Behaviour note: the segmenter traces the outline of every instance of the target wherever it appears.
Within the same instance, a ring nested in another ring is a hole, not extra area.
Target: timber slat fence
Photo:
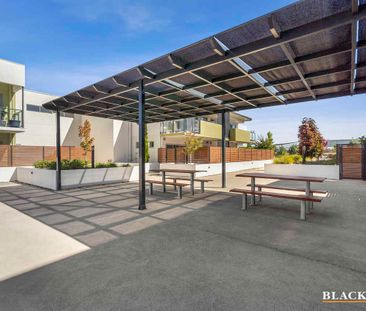
[[[240,162],[249,161],[266,160],[270,160],[274,158],[274,151],[275,150],[242,148],[238,148],[226,147],[226,162]],[[193,163],[221,163],[221,147],[215,147],[211,146],[209,147],[203,147],[194,153],[192,159]],[[158,148],[158,159],[159,163],[186,163],[186,156],[184,153],[184,147],[176,147],[172,148]]]
[[[30,166],[34,164],[37,160],[56,160],[56,147],[50,146],[34,146],[12,145],[0,145],[0,167]],[[85,160],[83,148],[77,146],[61,146],[61,159],[65,159],[70,160],[74,159]],[[87,155],[87,160],[91,162],[91,154],[89,151]]]
[[[337,145],[337,163],[340,168],[340,179],[361,179],[366,180],[366,145]]]

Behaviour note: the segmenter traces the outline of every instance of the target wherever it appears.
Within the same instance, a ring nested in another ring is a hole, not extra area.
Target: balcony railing
[[[24,125],[22,123],[23,117],[23,112],[21,109],[17,109],[7,108],[6,109],[0,110],[0,127],[9,127],[20,128]]]
[[[161,134],[171,134],[189,132],[195,133],[199,133],[200,131],[200,119],[196,118],[189,118],[187,119],[182,119],[171,121],[165,121],[161,123],[161,128],[160,130]]]

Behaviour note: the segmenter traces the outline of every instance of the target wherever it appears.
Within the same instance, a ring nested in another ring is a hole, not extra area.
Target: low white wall
[[[138,164],[134,163],[130,163],[131,167],[130,168],[131,171],[128,182],[129,181],[138,181],[139,179],[139,168]],[[150,163],[145,163],[145,173],[148,173],[150,170]]]
[[[325,177],[323,178],[338,180],[339,178],[339,165],[313,165],[291,164],[265,164],[264,168],[264,172],[269,174],[292,175],[312,177]]]
[[[128,167],[104,168],[87,169],[65,170],[61,172],[61,176],[62,188],[71,188],[89,185],[105,184],[108,183],[118,182],[137,181],[139,178],[139,168],[136,164]],[[19,167],[17,170],[17,180],[20,182],[35,185],[37,186],[54,190],[56,189],[56,170],[39,169],[28,167]],[[149,172],[149,166],[147,163],[145,170]]]
[[[17,181],[24,183],[33,185],[41,187],[55,190],[56,188],[56,170],[38,169],[30,167],[18,167],[17,170]]]
[[[0,182],[7,182],[14,181],[16,178],[16,167],[1,167],[0,170]]]
[[[256,161],[234,162],[230,162],[226,163],[226,172],[234,172],[244,170],[263,168],[265,164],[268,164],[273,162],[273,160],[262,160],[260,161]],[[196,176],[199,177],[208,176],[210,175],[221,174],[222,167],[221,163],[217,163],[213,164],[197,164],[196,167],[197,170],[207,170],[207,172],[197,173]]]
[[[161,169],[189,169],[204,170],[208,172],[197,173],[196,176],[200,177],[218,174],[221,174],[222,167],[221,163],[207,164],[183,164],[165,163],[161,163],[160,166]],[[274,162],[271,160],[263,160],[261,161],[256,161],[234,162],[230,162],[226,163],[226,172],[232,172],[251,169],[262,168],[267,164]],[[176,173],[173,175],[182,175]]]

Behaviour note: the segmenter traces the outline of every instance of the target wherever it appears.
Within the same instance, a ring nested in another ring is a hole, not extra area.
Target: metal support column
[[[139,205],[138,210],[142,210],[146,209],[145,186],[145,98],[144,85],[143,80],[139,80],[139,89],[138,87],[139,94],[138,100],[139,100],[138,106],[139,112],[138,122],[139,130]]]
[[[226,188],[226,149],[225,151],[226,144],[226,140],[225,142],[226,136],[226,115],[224,110],[222,113],[221,111],[221,117],[222,133],[221,148],[221,152],[222,172],[222,188]]]
[[[22,128],[26,127],[24,125],[24,115],[25,111],[24,98],[24,87],[22,87],[22,107],[21,122],[21,126]]]
[[[56,190],[61,190],[61,147],[60,128],[60,112],[58,108],[56,111]]]

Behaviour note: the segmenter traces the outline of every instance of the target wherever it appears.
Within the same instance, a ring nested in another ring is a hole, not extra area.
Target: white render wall
[[[29,111],[26,109],[26,105],[29,104],[40,106],[45,103],[58,97],[52,95],[33,91],[25,90],[24,95],[25,108],[24,115],[24,125],[25,131],[22,133],[16,134],[15,141],[16,144],[33,146],[55,146],[56,140],[56,113],[45,113]],[[72,146],[79,145],[79,140],[77,136],[77,130],[80,120],[74,120],[73,118],[61,117],[61,141],[63,145],[68,145]],[[20,108],[21,102],[21,91],[18,91],[16,95],[17,107]]]
[[[16,63],[2,59],[0,59],[0,82],[13,85],[20,86],[24,86],[25,84],[25,65]]]
[[[135,147],[139,139],[138,136],[138,124],[124,121],[113,121],[113,145],[114,161],[123,163],[130,162],[138,162],[139,156],[139,149]],[[154,142],[154,147],[152,148],[149,147],[149,152],[150,158],[149,163],[158,162],[158,149],[160,146],[160,123],[147,124],[148,140]]]
[[[24,97],[25,106],[24,117],[24,122],[25,132],[16,134],[15,143],[20,145],[41,146],[56,146],[56,114],[30,111],[25,108],[27,104],[39,106],[58,97],[52,95],[28,90],[24,90]],[[65,146],[79,146],[80,142],[78,135],[78,127],[87,119],[92,123],[92,131],[91,135],[95,138],[95,154],[97,162],[114,161],[113,148],[113,120],[75,115],[72,117],[61,117],[61,143]],[[16,93],[17,99],[17,106],[21,105],[21,90]]]

